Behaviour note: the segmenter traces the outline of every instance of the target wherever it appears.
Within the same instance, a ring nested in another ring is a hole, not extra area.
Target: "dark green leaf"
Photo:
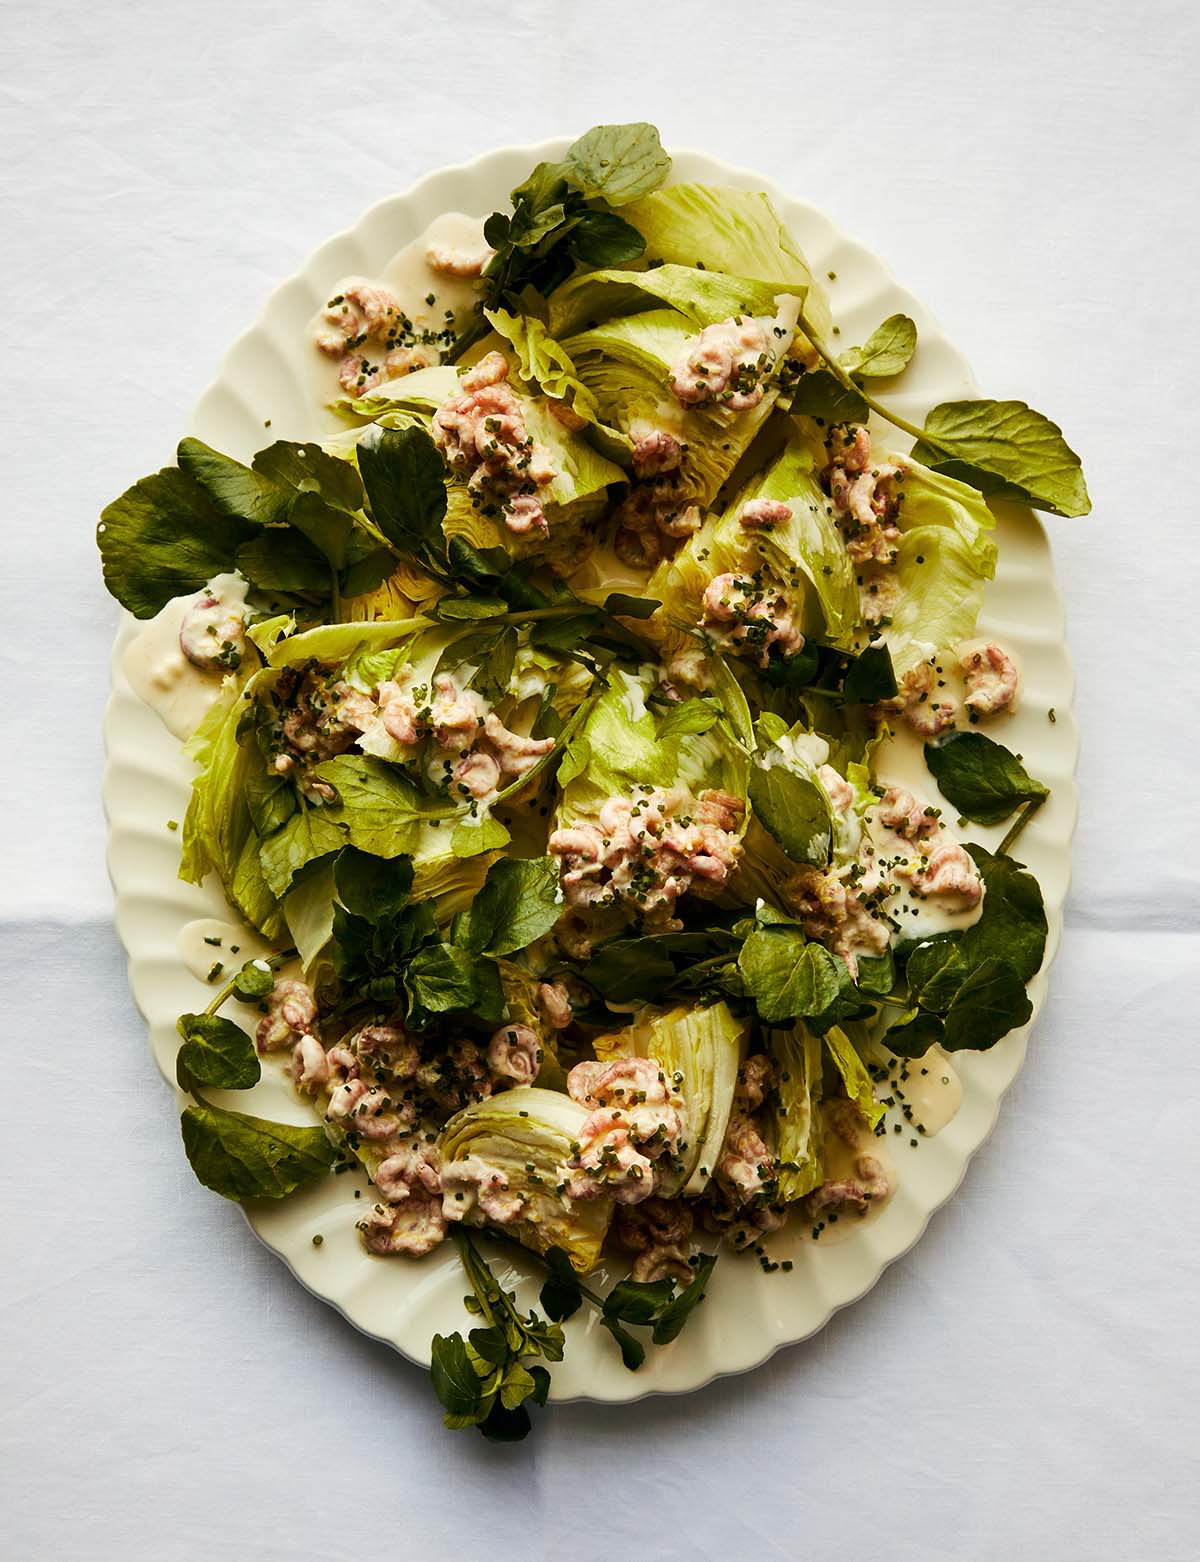
[[[865,424],[869,416],[869,407],[860,394],[846,385],[828,369],[817,369],[805,374],[798,382],[792,394],[791,411],[798,414],[805,414],[827,424]]]
[[[482,1413],[480,1383],[468,1356],[465,1341],[460,1333],[456,1332],[446,1337],[435,1334],[432,1344],[432,1359],[430,1373],[435,1393],[448,1414],[459,1417],[472,1417]]]
[[[618,616],[632,617],[639,620],[651,618],[663,604],[655,598],[636,597],[622,593],[610,593],[605,600],[604,607],[606,612]]]
[[[671,1302],[664,1308],[652,1332],[652,1340],[657,1345],[668,1344],[678,1336],[693,1311],[703,1298],[717,1260],[718,1254],[702,1255],[696,1267],[694,1277],[687,1287]]]
[[[553,1272],[543,1284],[539,1297],[539,1305],[550,1319],[559,1322],[567,1320],[577,1312],[583,1303],[583,1296],[568,1262],[566,1274]]]
[[[671,159],[662,147],[657,129],[651,124],[638,122],[619,125],[599,125],[589,130],[568,149],[563,165],[571,181],[587,199],[601,197],[611,205],[618,206],[641,198],[659,187],[670,173]]]
[[[505,1367],[509,1361],[510,1353],[508,1343],[503,1333],[494,1327],[472,1329],[468,1336],[469,1345],[484,1362],[494,1367]]]
[[[493,864],[471,908],[468,946],[477,953],[504,956],[522,950],[552,929],[561,914],[562,907],[559,901],[559,864],[556,858],[547,856],[533,859],[503,858]]]
[[[334,879],[338,897],[349,912],[373,924],[378,924],[396,917],[408,903],[413,880],[413,865],[410,857],[402,856],[386,859],[365,852],[353,846],[345,846],[334,863]]]
[[[244,521],[220,514],[199,484],[176,467],[169,467],[138,482],[103,510],[97,532],[105,583],[110,593],[138,619],[153,617],[171,598],[198,590],[215,576],[232,568],[239,548],[253,536],[256,528]]]
[[[737,961],[746,992],[755,999],[761,1019],[768,1024],[783,1024],[793,1020],[827,1014],[853,987],[844,961],[818,944],[806,941],[803,932],[796,927],[780,926],[759,929],[747,937]]]
[[[547,1402],[551,1381],[550,1373],[542,1366],[534,1366],[528,1369],[535,1385],[530,1396],[531,1400],[540,1407],[544,1407]]]
[[[968,1050],[985,1050],[996,1044],[1011,1030],[1027,1023],[1033,1013],[1023,980],[1009,961],[990,957],[974,967],[958,989],[946,1015],[941,1044],[947,1051]]]
[[[712,700],[702,697],[694,697],[671,706],[658,725],[658,736],[660,741],[691,734],[701,734],[711,729],[720,718],[720,707]]]
[[[1024,981],[1028,981],[1040,969],[1044,955],[1047,925],[1042,895],[1037,880],[1019,863],[1009,857],[991,854],[978,844],[968,843],[967,848],[983,875],[986,893],[981,918],[962,935],[960,948],[973,967],[992,957],[1006,959]]]
[[[905,1012],[898,1022],[885,1032],[882,1039],[885,1046],[897,1056],[908,1058],[922,1057],[931,1046],[940,1041],[943,1031],[943,1022],[939,1016],[919,1009],[912,1009]]]
[[[501,849],[511,841],[510,830],[499,820],[489,813],[477,818],[467,819],[456,826],[451,837],[451,849],[456,856],[465,859]]]
[[[508,612],[508,605],[503,599],[474,596],[459,597],[449,596],[443,598],[434,606],[433,615],[444,621],[451,622],[481,620],[503,615]]]
[[[348,754],[324,761],[316,767],[318,776],[336,789],[337,801],[323,809],[308,812],[327,814],[337,827],[342,825],[351,843],[363,851],[385,858],[414,852],[424,820],[433,814],[429,804],[398,769],[375,756]]]
[[[571,243],[575,253],[586,264],[599,267],[620,266],[637,259],[645,252],[645,240],[637,229],[614,213],[589,211],[580,217],[571,236]]]
[[[292,491],[195,438],[187,437],[177,447],[178,466],[198,483],[221,514],[261,525],[272,525],[282,522],[292,497]]]
[[[280,1198],[331,1170],[337,1155],[321,1128],[280,1124],[202,1103],[185,1109],[180,1121],[186,1155],[199,1181],[224,1197],[240,1202],[255,1197]]]
[[[375,525],[391,543],[415,555],[443,559],[446,551],[442,523],[446,511],[445,462],[429,434],[423,429],[414,426],[397,430],[380,429],[377,436],[358,445],[359,465]]]
[[[347,837],[334,821],[330,809],[309,806],[291,815],[284,824],[259,842],[259,857],[265,879],[274,896],[281,897],[285,894],[295,874],[306,864],[343,847]]]
[[[363,488],[353,463],[327,454],[318,444],[278,441],[255,455],[252,465],[255,472],[295,494],[310,493],[319,495],[327,504],[348,512],[360,510],[363,505]]]
[[[183,1042],[177,1056],[177,1077],[182,1088],[190,1090],[195,1083],[222,1089],[246,1089],[254,1085],[261,1076],[261,1068],[251,1038],[232,1021],[215,1015],[183,1014],[176,1024]]]
[[[1048,788],[1028,775],[1021,763],[1010,750],[979,732],[968,730],[953,730],[923,745],[926,763],[944,796],[965,817],[981,824],[995,824],[1007,819],[1022,803],[1042,799],[1049,795]]]
[[[497,1400],[479,1426],[480,1431],[487,1440],[495,1442],[513,1442],[523,1440],[531,1431],[531,1421],[523,1405],[509,1410]]]
[[[924,436],[912,452],[915,460],[967,483],[987,495],[1027,502],[1037,508],[1065,516],[1080,516],[1090,512],[1090,502],[1079,458],[1070,448],[1057,425],[1022,402],[979,399],[945,403],[933,408],[925,419]]]
[[[485,1023],[498,1024],[504,1016],[505,1002],[496,967],[490,960],[480,958],[464,948],[446,943],[425,945],[413,955],[405,970],[405,986],[410,998],[410,1017],[417,1028],[423,1028],[434,1016],[452,1013],[472,1013]]]
[[[884,644],[869,646],[850,662],[845,672],[842,686],[843,698],[850,703],[873,704],[893,697],[897,692],[897,683],[889,650]]]
[[[603,1301],[603,1316],[632,1324],[650,1324],[660,1317],[665,1306],[671,1301],[676,1286],[673,1279],[651,1282],[622,1281],[615,1285]]]
[[[600,1324],[612,1335],[619,1347],[623,1364],[628,1371],[637,1371],[644,1364],[646,1353],[644,1345],[624,1328],[615,1318],[601,1315]]]
[[[756,815],[792,861],[824,867],[829,861],[833,838],[833,822],[826,793],[814,778],[793,772],[780,763],[767,768],[756,762],[751,766],[748,795]]]
[[[396,567],[396,558],[388,548],[375,547],[357,557],[351,557],[342,579],[341,590],[345,599],[365,595],[375,590],[392,575]],[[354,552],[353,545],[349,553]]]
[[[239,548],[236,555],[236,567],[254,587],[267,591],[328,595],[331,582],[329,562],[307,537],[286,527],[277,527],[262,531]]]
[[[329,503],[318,493],[305,491],[296,495],[288,512],[289,526],[307,538],[332,569],[342,570],[346,564],[351,541],[357,530],[353,517],[343,510]]]
[[[255,1002],[268,996],[273,990],[275,983],[275,973],[268,961],[259,959],[250,959],[243,964],[234,979],[234,995],[244,1002]]]
[[[254,830],[259,836],[266,836],[286,822],[296,810],[298,804],[294,786],[284,776],[264,771],[255,771],[247,776],[244,793]]]
[[[880,956],[859,955],[857,960],[858,972],[856,982],[859,991],[870,996],[885,996],[891,993],[896,981],[895,963],[890,949]]]
[[[900,313],[887,318],[871,335],[863,346],[851,348],[839,356],[839,364],[857,379],[886,378],[898,375],[907,367],[917,347],[917,329],[912,319]]]
[[[585,965],[582,973],[585,981],[604,997],[616,1002],[648,1001],[656,997],[675,977],[675,967],[669,956],[653,936],[612,940],[601,946]]]

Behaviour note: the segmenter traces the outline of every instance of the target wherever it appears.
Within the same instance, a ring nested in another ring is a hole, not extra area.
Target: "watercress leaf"
[[[700,734],[710,730],[720,718],[720,707],[713,701],[703,697],[694,697],[673,705],[659,724],[658,735],[660,741],[689,734]]]
[[[654,598],[632,596],[624,593],[613,592],[607,596],[604,603],[604,610],[613,615],[645,619],[651,618],[663,604]]]
[[[483,232],[485,240],[489,246],[495,250],[499,250],[507,244],[510,234],[510,220],[507,215],[499,212],[494,212],[485,221]]]
[[[869,646],[850,662],[845,673],[842,687],[843,697],[847,703],[871,704],[893,697],[897,692],[897,683],[890,653],[886,645]]]
[[[585,737],[579,736],[569,741],[563,749],[556,776],[558,788],[563,789],[586,770],[591,760],[591,744]]]
[[[470,947],[474,952],[505,957],[523,949],[551,930],[561,914],[562,906],[559,896],[559,866],[557,858],[546,856],[538,858],[503,858],[493,864],[471,908],[469,930]]]
[[[508,1342],[503,1333],[495,1327],[474,1328],[469,1332],[468,1339],[469,1346],[487,1366],[505,1368],[510,1361],[510,1352]],[[487,1372],[479,1373],[476,1367],[478,1376],[488,1376]]]
[[[397,430],[380,429],[375,436],[362,439],[358,447],[359,466],[375,525],[388,541],[411,553],[442,559],[447,551],[441,525],[446,511],[445,462],[429,434],[419,427],[413,426]]]
[[[944,1023],[940,1017],[917,1008],[905,1011],[898,1021],[885,1032],[882,1038],[883,1044],[898,1057],[915,1058],[923,1056],[931,1046],[940,1041],[943,1033]]]
[[[856,378],[886,378],[898,375],[906,368],[915,351],[917,343],[917,328],[912,319],[900,313],[887,318],[871,335],[863,346],[852,348],[838,356],[840,365]]]
[[[613,940],[602,946],[588,961],[583,969],[583,978],[603,996],[615,1002],[647,1001],[656,997],[675,977],[675,967],[669,955],[655,938],[647,937]]]
[[[232,566],[239,548],[253,536],[256,529],[245,521],[220,514],[200,485],[177,467],[169,467],[140,480],[103,510],[97,531],[106,588],[134,616],[142,620],[154,616],[173,597],[195,591]]]
[[[259,842],[259,858],[266,883],[275,897],[282,897],[291,883],[293,877],[303,866],[329,853],[340,850],[346,844],[346,835],[333,820],[330,809],[309,806],[291,815],[282,825]]]
[[[587,264],[599,267],[618,266],[637,259],[645,252],[645,240],[637,229],[613,212],[587,211],[581,215],[574,228],[571,241],[575,254]]]
[[[552,1273],[543,1284],[539,1296],[539,1305],[551,1320],[562,1322],[573,1316],[583,1304],[582,1294],[572,1273],[567,1275]]]
[[[256,1197],[281,1198],[330,1171],[337,1157],[322,1128],[282,1124],[202,1103],[187,1108],[181,1116],[181,1129],[186,1155],[199,1182],[223,1196],[237,1202]]]
[[[530,644],[540,650],[567,656],[577,654],[582,643],[595,633],[599,626],[597,615],[593,612],[583,612],[556,618],[535,622],[530,629]]]
[[[334,863],[334,882],[339,899],[350,913],[374,925],[394,919],[408,903],[413,880],[413,864],[410,856],[401,856],[385,859],[350,845],[342,849]]]
[[[815,779],[792,771],[779,764],[767,768],[755,762],[750,769],[748,796],[757,817],[793,861],[824,867],[828,863],[833,839],[833,824],[827,795]]]
[[[504,1409],[512,1411],[533,1395],[537,1387],[536,1382],[529,1370],[519,1362],[511,1362],[505,1369],[500,1389],[500,1403]]]
[[[508,605],[503,599],[478,596],[448,596],[441,599],[434,607],[433,616],[443,621],[450,622],[481,620],[503,615],[508,612]]]
[[[961,948],[961,937],[956,934],[949,938],[923,943],[909,957],[906,972],[910,998],[924,1009],[940,1014],[945,1013],[971,967]]]
[[[176,1023],[182,1042],[177,1058],[177,1074],[182,1087],[190,1090],[194,1083],[222,1089],[243,1089],[252,1087],[261,1076],[261,1067],[251,1039],[243,1030],[231,1021],[216,1015],[183,1014]]]
[[[791,397],[791,412],[804,414],[827,424],[866,424],[870,410],[862,396],[827,369],[817,369],[806,373],[797,383]]]
[[[414,1007],[429,1015],[471,1010],[477,989],[475,970],[476,962],[470,951],[445,943],[439,943],[419,950],[411,959],[405,973],[405,983]]]
[[[1012,857],[992,854],[976,843],[967,843],[967,848],[982,873],[986,890],[981,918],[963,933],[960,948],[972,968],[993,956],[1009,961],[1023,982],[1028,980],[1041,968],[1047,935],[1047,923],[1041,890],[1036,878]]]
[[[493,1442],[511,1442],[523,1440],[530,1432],[533,1427],[523,1403],[512,1410],[498,1402],[493,1403],[485,1418],[479,1424],[479,1429],[485,1438]]]
[[[503,848],[511,841],[511,834],[502,822],[489,813],[477,818],[466,819],[455,827],[451,837],[451,849],[455,856],[465,859]]]
[[[283,521],[293,493],[266,476],[219,452],[198,439],[187,437],[180,442],[177,451],[178,466],[197,482],[221,514],[262,525],[271,525]]]
[[[309,809],[309,814],[324,814],[344,828],[346,838],[359,849],[384,858],[413,853],[416,848],[423,820],[435,814],[413,785],[397,768],[372,755],[341,755],[317,765],[317,775],[336,789],[337,801],[321,810]]]
[[[953,730],[923,745],[926,763],[944,796],[966,818],[981,824],[995,824],[1007,819],[1022,803],[1047,798],[1050,789],[1029,776],[1020,761],[1009,749],[980,732],[969,730]]]
[[[316,492],[305,491],[296,495],[288,511],[289,526],[307,538],[332,568],[340,570],[345,567],[350,541],[356,530],[354,520],[347,512],[328,503]]]
[[[989,1049],[1012,1030],[1027,1023],[1032,1015],[1032,1005],[1021,977],[1009,961],[990,957],[974,967],[959,988],[946,1014],[941,1044],[948,1051]]]
[[[933,408],[925,419],[923,437],[912,452],[915,460],[969,484],[987,495],[1027,502],[1037,508],[1068,517],[1088,514],[1091,506],[1079,458],[1067,444],[1058,425],[1022,402],[979,399],[943,403]]]
[[[663,183],[671,170],[671,158],[662,147],[657,129],[644,121],[628,124],[595,126],[579,138],[566,152],[563,168],[573,185],[587,198],[601,197],[611,205],[619,206],[649,194]]]
[[[763,681],[773,688],[796,690],[807,688],[815,679],[819,665],[819,649],[815,641],[808,640],[800,651],[790,656],[770,655],[767,667],[759,674]]]
[[[272,992],[275,985],[275,974],[269,962],[264,959],[250,959],[243,964],[234,978],[234,993],[237,998],[245,1002],[255,1002],[266,997]]]
[[[675,1288],[675,1280],[669,1279],[652,1282],[621,1281],[611,1289],[603,1304],[603,1316],[632,1324],[647,1324],[655,1321],[672,1298]]]
[[[718,1254],[702,1255],[695,1269],[694,1278],[662,1311],[652,1331],[652,1339],[655,1345],[668,1344],[678,1336],[694,1309],[702,1301],[717,1260]]]
[[[738,958],[738,969],[748,994],[755,999],[761,1019],[768,1024],[779,1024],[827,1012],[839,999],[849,978],[844,962],[820,945],[806,941],[801,930],[787,926],[760,928],[747,937]]]
[[[288,820],[297,809],[298,803],[294,786],[285,777],[267,772],[254,771],[246,777],[244,795],[254,830],[260,836],[268,835]]]
[[[644,1345],[630,1333],[613,1317],[602,1315],[600,1319],[601,1324],[610,1334],[618,1344],[623,1364],[628,1371],[637,1371],[644,1364],[646,1353]]]
[[[534,1388],[529,1397],[537,1406],[542,1407],[546,1405],[551,1384],[551,1378],[549,1373],[544,1367],[534,1366],[528,1369],[531,1377],[534,1381]]]
[[[890,948],[879,956],[859,955],[857,961],[858,970],[856,982],[859,991],[870,996],[885,996],[891,993],[896,981],[895,963]]]
[[[274,527],[263,531],[237,549],[235,560],[237,568],[253,586],[263,590],[293,593],[327,595],[330,587],[330,568],[328,560],[306,536],[287,527]]]
[[[456,1332],[448,1336],[435,1335],[433,1339],[430,1375],[435,1393],[448,1415],[469,1418],[473,1422],[482,1412],[480,1384],[467,1353],[466,1343],[460,1333]]]
[[[374,547],[354,558],[355,546],[353,538],[348,553],[348,564],[341,580],[341,590],[344,597],[349,598],[365,595],[373,591],[395,571],[396,558],[388,548]],[[361,532],[355,536],[362,538]]]
[[[293,494],[310,493],[319,495],[327,504],[348,512],[360,510],[363,505],[363,486],[353,464],[328,454],[316,443],[278,441],[253,456],[252,470]]]

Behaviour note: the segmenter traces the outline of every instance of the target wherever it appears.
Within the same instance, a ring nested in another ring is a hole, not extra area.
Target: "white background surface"
[[[1182,1559],[1195,1556],[1200,1413],[1196,1220],[1200,875],[1197,870],[1195,660],[1183,650],[1195,603],[1197,128],[1193,73],[1200,28],[1191,5],[1074,0],[1030,14],[1010,3],[827,6],[779,3],[431,4],[3,3],[0,77],[3,461],[0,665],[11,714],[5,767],[0,922],[7,1098],[0,1150],[5,1232],[0,1284],[0,1557],[5,1561],[357,1558],[369,1553],[536,1559],[797,1557]],[[667,144],[696,144],[773,177],[883,254],[966,352],[986,393],[1022,396],[1059,420],[1084,458],[1096,507],[1089,520],[1050,522],[1080,682],[1082,820],[1064,944],[1026,1070],[955,1200],[863,1303],[753,1376],[624,1409],[554,1408],[516,1450],[442,1432],[424,1376],[301,1291],[228,1206],[194,1184],[126,986],[103,861],[98,728],[116,609],[102,594],[91,533],[102,503],[167,458],[221,350],[315,244],[427,170],[498,145],[640,116],[657,121]]]

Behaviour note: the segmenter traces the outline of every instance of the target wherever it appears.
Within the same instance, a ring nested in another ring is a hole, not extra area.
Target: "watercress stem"
[[[997,855],[1008,855],[1011,847],[1016,841],[1034,814],[1046,802],[1046,795],[1031,800],[1025,804],[998,847]]]
[[[836,355],[827,347],[802,315],[800,321],[801,327],[829,369],[841,384],[861,397],[872,410],[896,427],[912,436],[915,440],[936,443],[922,427],[916,426],[882,404],[850,376],[837,360]]]

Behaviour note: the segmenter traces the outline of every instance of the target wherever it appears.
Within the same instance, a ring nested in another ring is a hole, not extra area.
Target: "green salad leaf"
[[[987,825],[999,823],[1006,819],[1023,803],[1042,801],[1050,794],[1046,786],[1028,775],[1017,756],[1004,746],[976,731],[953,730],[923,745],[926,763],[943,794],[963,816],[974,822]]]
[[[903,372],[913,357],[917,344],[917,329],[912,319],[900,313],[889,317],[874,331],[863,346],[849,349],[839,356],[839,363],[853,378],[891,378]]]
[[[233,1022],[214,1014],[183,1014],[176,1024],[183,1041],[177,1056],[177,1078],[181,1087],[190,1091],[197,1084],[223,1089],[243,1089],[252,1087],[261,1077],[261,1068],[250,1037]]]
[[[980,399],[942,403],[928,413],[913,458],[971,485],[988,496],[1028,503],[1036,508],[1071,518],[1088,514],[1091,506],[1079,458],[1066,442],[1058,425],[1021,402]]]
[[[279,1199],[331,1171],[337,1154],[322,1128],[283,1124],[220,1108],[202,1101],[185,1109],[180,1122],[186,1156],[199,1181],[225,1198],[239,1202],[258,1197]]]

